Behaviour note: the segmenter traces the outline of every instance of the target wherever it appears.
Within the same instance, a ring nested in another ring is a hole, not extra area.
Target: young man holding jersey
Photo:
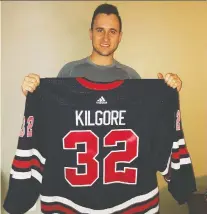
[[[108,82],[121,79],[140,79],[139,74],[133,69],[128,66],[124,65],[120,63],[114,59],[114,54],[122,38],[122,23],[121,18],[117,9],[115,6],[108,4],[102,4],[96,8],[93,15],[91,25],[89,32],[90,39],[92,42],[93,49],[91,55],[83,59],[67,63],[59,72],[58,77],[84,77],[90,80],[95,81],[104,82]],[[22,84],[22,90],[25,96],[27,95],[28,91],[33,92],[40,83],[40,76],[37,74],[30,74],[25,76],[24,80]],[[176,88],[179,92],[182,86],[182,82],[176,74],[168,73],[165,75],[158,73],[158,78],[163,80],[171,87]]]

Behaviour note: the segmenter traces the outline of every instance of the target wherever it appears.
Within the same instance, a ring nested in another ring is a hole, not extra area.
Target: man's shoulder
[[[84,64],[86,62],[87,58],[83,58],[83,59],[72,61],[67,63],[63,66],[58,74],[58,77],[70,77],[72,71],[75,66],[80,64]]]
[[[129,66],[121,63],[115,60],[116,65],[126,71],[128,75],[130,78],[131,79],[141,79],[140,75],[136,72],[136,70]]]
[[[83,58],[78,60],[77,60],[66,63],[63,67],[72,67],[76,65],[81,64],[86,62],[87,58]]]

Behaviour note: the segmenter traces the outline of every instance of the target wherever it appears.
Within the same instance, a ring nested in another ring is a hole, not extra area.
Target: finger
[[[32,83],[36,83],[37,82],[35,78],[27,76],[24,78],[24,82]]]
[[[173,83],[174,85],[174,80],[172,76],[171,76],[167,79],[165,79],[165,81],[170,87]]]
[[[25,86],[27,87],[23,88],[23,91],[31,92],[31,93],[35,90],[31,87],[29,86]]]
[[[170,78],[169,84],[174,85],[178,84],[177,83],[177,78],[176,80],[173,76],[171,80]]]
[[[176,89],[178,85],[176,84],[178,83],[174,83],[174,85],[173,83],[171,87],[175,89],[175,87]]]
[[[158,73],[157,75],[158,79],[164,79],[164,78],[162,73]]]
[[[166,84],[168,81],[172,76],[172,74],[171,73],[167,73],[165,76],[165,79],[164,77]]]
[[[36,79],[37,87],[40,83],[40,78],[37,74],[37,76],[35,76],[35,81]]]
[[[172,83],[173,88],[178,88],[176,89],[180,90],[181,82],[181,80],[180,82],[178,78],[173,80],[173,85]]]
[[[34,79],[35,79],[35,80],[37,83],[38,86],[40,82],[40,76],[36,74],[31,73],[31,74],[28,75],[28,77],[30,77]]]
[[[36,81],[37,83],[38,86],[40,82],[40,78],[39,75],[35,74],[29,74],[28,77],[30,77]]]
[[[32,84],[36,87],[35,88],[40,84],[40,81],[34,78],[30,77],[25,77],[24,84]]]
[[[177,88],[177,84],[172,82],[167,83],[168,86],[173,88],[173,89]]]
[[[26,85],[30,87],[34,90],[35,90],[37,86],[37,84],[35,83],[29,83]]]
[[[33,77],[34,78],[40,75],[37,74],[32,73],[28,74],[29,77]]]
[[[33,90],[35,90],[37,86],[36,87],[35,83],[27,82],[23,84],[23,90],[27,90],[27,88],[31,89],[30,88]]]
[[[182,82],[180,80],[177,85],[177,91],[179,92],[181,90],[182,86]]]

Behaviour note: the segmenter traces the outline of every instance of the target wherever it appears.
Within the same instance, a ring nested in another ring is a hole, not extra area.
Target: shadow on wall
[[[188,206],[186,205],[178,205],[178,204],[172,197],[168,190],[167,186],[161,189],[160,190],[160,213],[163,214],[187,214],[189,213]],[[197,177],[196,179],[196,183],[198,192],[202,192],[202,193],[206,191],[207,189],[207,176],[203,176],[201,177]]]
[[[1,194],[0,192],[1,196],[1,213],[4,214],[5,212],[3,208],[3,204],[8,188],[8,181],[9,177],[7,176],[1,171]]]

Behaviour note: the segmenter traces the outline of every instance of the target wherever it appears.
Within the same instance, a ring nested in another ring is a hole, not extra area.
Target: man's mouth
[[[109,47],[111,45],[107,44],[101,44],[102,47]]]

